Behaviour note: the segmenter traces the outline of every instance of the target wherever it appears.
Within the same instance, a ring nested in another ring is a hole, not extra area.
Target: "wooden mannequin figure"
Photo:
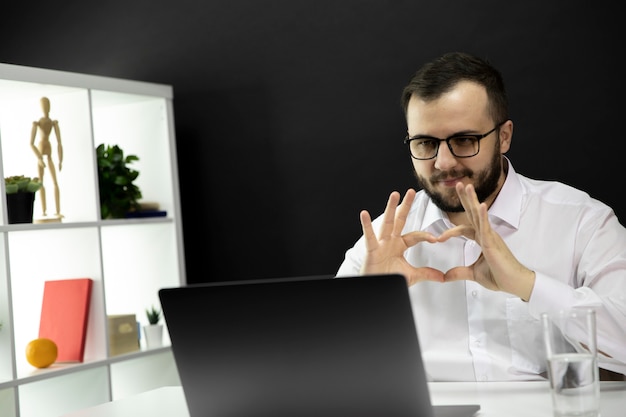
[[[59,121],[50,119],[49,115],[50,111],[50,101],[46,96],[40,99],[43,116],[38,120],[33,122],[31,133],[30,145],[38,160],[38,176],[42,184],[44,183],[44,170],[47,164],[53,184],[56,211],[53,218],[47,221],[59,221],[63,216],[60,211],[60,193],[57,178],[57,173],[52,156],[52,146],[50,142],[50,135],[53,131],[57,141],[58,161],[58,172],[62,170],[63,150],[58,122]],[[39,190],[42,206],[43,217],[47,217],[46,191],[44,185]],[[40,134],[40,140],[38,146],[35,145],[35,141],[38,131]]]

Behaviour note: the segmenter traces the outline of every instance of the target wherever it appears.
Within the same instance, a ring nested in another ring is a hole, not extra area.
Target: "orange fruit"
[[[44,338],[38,338],[29,342],[26,347],[26,360],[33,366],[39,368],[45,368],[56,362],[58,351],[56,343],[50,339]]]

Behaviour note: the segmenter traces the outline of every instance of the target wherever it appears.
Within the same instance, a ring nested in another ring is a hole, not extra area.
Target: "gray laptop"
[[[400,274],[338,278],[323,276],[197,284],[159,290],[159,297],[169,332],[174,356],[191,417],[470,417],[480,408],[476,405],[432,406],[427,384],[405,279]]]

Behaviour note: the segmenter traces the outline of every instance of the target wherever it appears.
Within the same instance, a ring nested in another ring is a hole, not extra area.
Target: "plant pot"
[[[33,210],[35,194],[30,192],[19,192],[12,194],[6,194],[8,222],[9,224],[24,223],[33,223]]]
[[[146,348],[154,348],[162,346],[163,330],[163,324],[157,324],[155,325],[148,325],[143,327],[144,335],[146,343]]]

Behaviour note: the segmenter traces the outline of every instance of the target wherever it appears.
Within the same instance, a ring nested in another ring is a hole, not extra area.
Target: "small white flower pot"
[[[152,348],[161,347],[163,343],[163,324],[156,324],[154,325],[148,325],[143,327],[144,335],[146,343],[146,348]]]

